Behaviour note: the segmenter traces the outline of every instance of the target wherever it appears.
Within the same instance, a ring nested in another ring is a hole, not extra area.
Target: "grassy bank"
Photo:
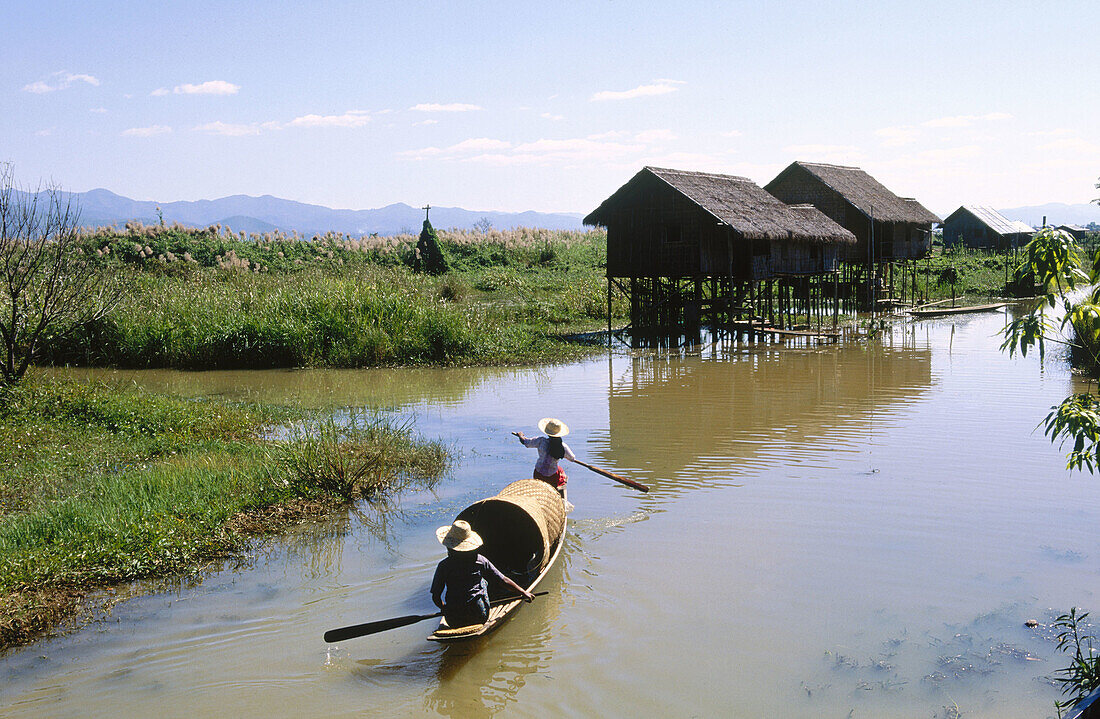
[[[112,314],[75,334],[45,337],[42,359],[49,363],[199,369],[249,367],[511,364],[568,360],[586,353],[586,347],[568,340],[568,334],[600,327],[606,318],[607,290],[602,270],[604,241],[602,233],[519,231],[480,235],[441,233],[451,272],[437,277],[413,273],[407,266],[415,237],[349,239],[337,236],[306,240],[282,237],[242,239],[223,232],[137,227],[129,234],[94,233],[85,238],[85,249],[102,267],[127,273],[130,290]],[[626,306],[618,301],[612,309],[622,318]]]
[[[922,293],[927,292],[928,299],[933,301],[954,296],[969,301],[986,301],[992,297],[1013,296],[1022,290],[1014,285],[1016,268],[1025,258],[1023,253],[999,253],[980,250],[959,250],[944,252],[937,248],[929,259],[918,261],[918,290]],[[1027,287],[1023,287],[1024,294],[1031,294]]]
[[[319,366],[342,367],[540,363],[571,360],[592,351],[575,336],[605,326],[607,309],[606,236],[603,232],[567,232],[523,229],[500,232],[441,231],[438,236],[450,271],[437,277],[411,271],[415,235],[354,238],[339,234],[308,238],[275,234],[244,236],[218,226],[197,231],[176,227],[130,225],[125,232],[101,230],[84,234],[83,250],[105,269],[120,269],[130,275],[130,291],[113,313],[75,335],[46,337],[42,357],[47,363],[195,369]],[[968,250],[945,252],[938,246],[930,258],[917,263],[917,294],[934,301],[955,296],[962,305],[1022,292],[1010,286],[1019,257]],[[617,295],[612,305],[613,324],[626,324],[627,300]],[[912,292],[911,279],[906,278],[906,297]]]
[[[431,482],[448,468],[448,451],[437,443],[417,439],[409,427],[368,415],[344,427],[285,409],[165,397],[132,389],[68,382],[31,381],[5,390],[0,398],[0,463],[6,468],[0,482],[0,648],[26,642],[80,610],[77,601],[92,590],[135,579],[184,571],[205,560],[238,551],[251,533],[275,530],[285,522],[328,511],[354,498],[377,500],[410,481]],[[304,427],[284,442],[262,440],[264,428],[290,421]]]

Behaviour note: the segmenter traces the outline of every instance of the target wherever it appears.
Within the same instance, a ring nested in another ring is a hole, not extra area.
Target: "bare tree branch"
[[[116,271],[95,267],[84,254],[79,242],[79,209],[70,195],[53,186],[40,186],[33,191],[24,190],[16,184],[12,164],[0,162],[0,384],[12,384],[20,380],[34,361],[42,338],[47,332],[60,337],[103,317],[120,299],[123,288]]]

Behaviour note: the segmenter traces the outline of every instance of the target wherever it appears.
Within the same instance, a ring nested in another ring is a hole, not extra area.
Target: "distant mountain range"
[[[282,199],[267,195],[260,197],[237,195],[211,200],[164,202],[131,200],[102,188],[71,195],[81,207],[81,224],[85,226],[121,226],[134,219],[151,225],[159,223],[158,207],[166,224],[178,222],[187,226],[202,227],[218,224],[236,231],[259,233],[274,231],[297,232],[307,237],[331,231],[355,235],[419,233],[425,211],[402,203],[367,210],[340,210]],[[432,207],[430,213],[432,224],[439,229],[470,229],[485,219],[496,229],[526,227],[562,230],[582,230],[582,213],[562,213],[473,211],[454,207]],[[998,210],[1008,218],[1039,227],[1044,217],[1051,225],[1100,223],[1100,205],[1049,203],[1042,205],[1019,207]]]
[[[187,226],[202,227],[218,224],[236,231],[259,233],[278,230],[310,236],[331,231],[355,235],[392,235],[404,232],[419,233],[424,217],[424,210],[398,203],[375,209],[359,210],[340,210],[282,199],[267,195],[260,197],[237,195],[211,200],[164,202],[131,200],[102,188],[71,195],[81,208],[80,224],[84,226],[121,226],[133,220],[151,224],[159,224],[158,208],[166,224],[177,222]],[[438,229],[469,229],[482,220],[488,220],[496,230],[523,227],[574,230],[583,228],[580,213],[542,213],[531,211],[516,213],[465,210],[461,208],[433,206],[430,211],[431,223]]]
[[[1018,220],[1035,227],[1041,226],[1044,216],[1048,224],[1056,226],[1065,224],[1085,226],[1092,222],[1100,223],[1100,205],[1094,204],[1079,204],[1050,203],[1042,205],[1021,207],[998,210],[1002,215],[1011,220]]]

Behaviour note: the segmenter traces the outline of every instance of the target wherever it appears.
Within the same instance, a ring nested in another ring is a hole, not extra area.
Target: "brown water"
[[[1062,454],[1034,430],[1047,408],[1075,389],[1064,359],[1009,359],[996,348],[1004,314],[898,324],[877,342],[814,348],[709,344],[694,352],[619,354],[554,368],[330,372],[96,373],[188,395],[213,394],[329,407],[383,405],[414,416],[425,434],[450,441],[462,457],[453,477],[434,491],[408,495],[386,538],[375,537],[357,520],[308,528],[258,548],[249,565],[212,572],[199,586],[180,586],[118,606],[110,619],[0,659],[0,714],[13,717],[100,716],[540,716],[944,717],[1049,717],[1058,693],[1044,678],[1065,664],[1047,633],[1022,626],[1030,617],[1045,623],[1074,604],[1095,609],[1100,573],[1100,479],[1065,472]],[[565,553],[544,584],[550,591],[481,643],[446,648],[424,641],[431,622],[326,647],[320,634],[336,626],[432,610],[426,587],[441,552],[432,531],[473,501],[528,473],[535,457],[508,435],[546,415],[560,416],[574,429],[567,440],[580,457],[653,486],[645,496],[575,466],[567,468],[575,510]]]

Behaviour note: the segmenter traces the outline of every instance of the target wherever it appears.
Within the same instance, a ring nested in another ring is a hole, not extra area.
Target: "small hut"
[[[645,167],[583,220],[585,224],[608,228],[608,277],[660,276],[689,278],[719,276],[761,280],[777,274],[809,274],[836,270],[838,247],[855,241],[853,235],[810,206],[790,207],[770,195],[746,177]]]
[[[1019,247],[1028,242],[1034,231],[1030,226],[1022,222],[1010,220],[991,207],[962,205],[945,219],[943,225],[943,238],[945,246],[950,247],[960,246],[978,249],[1007,250]]]
[[[1079,225],[1065,224],[1060,226],[1056,229],[1069,233],[1074,239],[1081,240],[1086,238],[1091,232],[1088,228]]]
[[[860,168],[817,163],[794,162],[763,188],[782,201],[790,204],[809,203],[854,234],[858,242],[849,248],[845,261],[861,263],[875,263],[917,259],[926,256],[931,248],[931,227],[942,221],[913,198],[903,198],[896,195]]]
[[[607,278],[631,297],[633,325],[664,326],[697,319],[700,312],[712,311],[716,323],[719,311],[751,312],[757,283],[779,277],[819,275],[836,271],[841,246],[854,243],[856,237],[811,206],[788,207],[745,177],[645,167],[583,220],[585,224],[607,228]],[[629,290],[617,282],[629,278]]]

